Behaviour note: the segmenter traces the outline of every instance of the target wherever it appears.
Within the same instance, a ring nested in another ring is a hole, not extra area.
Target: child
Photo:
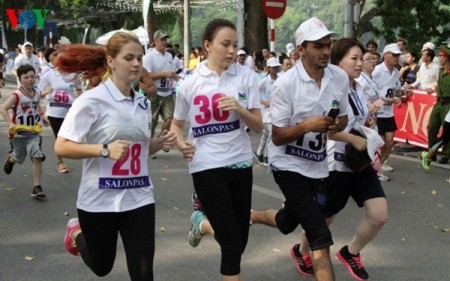
[[[16,162],[20,164],[24,161],[27,154],[31,157],[33,165],[33,182],[34,186],[31,195],[34,199],[41,199],[46,197],[40,185],[42,169],[42,161],[46,160],[41,148],[42,139],[40,135],[41,127],[41,119],[47,127],[48,121],[40,106],[40,98],[39,94],[34,88],[36,77],[34,68],[30,65],[22,65],[17,70],[20,87],[6,101],[1,107],[2,116],[9,126],[9,132],[13,151],[7,155],[4,167],[5,174],[10,174]],[[8,112],[11,109],[13,110],[12,119]]]

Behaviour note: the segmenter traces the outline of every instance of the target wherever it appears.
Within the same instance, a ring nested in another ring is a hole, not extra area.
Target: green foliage
[[[402,37],[408,39],[408,48],[412,50],[420,50],[423,43],[430,41],[434,43],[438,46],[450,36],[450,30],[448,30],[448,25],[450,18],[449,0],[407,0],[403,1],[387,0],[374,0],[376,6],[382,9],[382,26],[376,30],[389,42],[395,42],[397,37]]]

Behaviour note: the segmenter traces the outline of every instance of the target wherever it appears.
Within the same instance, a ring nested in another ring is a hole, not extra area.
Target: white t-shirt
[[[385,63],[380,63],[382,64],[377,65],[372,73],[372,77],[373,81],[378,85],[379,93],[380,97],[391,98],[395,97],[397,91],[401,89],[400,75],[399,71],[394,67],[391,73],[387,67],[386,67]],[[394,116],[393,108],[393,104],[389,104],[385,103],[383,107],[383,111],[378,111],[378,118],[389,118]]]
[[[259,90],[260,94],[260,98],[261,100],[265,100],[270,102],[271,98],[271,93],[273,85],[275,81],[275,80],[272,79],[270,75],[267,75],[267,76],[260,80],[258,83]],[[261,111],[262,119],[264,123],[271,123],[270,111],[270,107],[264,107],[261,103]]]
[[[428,66],[424,63],[421,65],[417,74],[417,80],[411,85],[415,87],[419,85],[421,86],[418,88],[424,90],[429,89],[433,89],[437,86],[437,82],[440,68],[438,64],[431,62]]]
[[[175,71],[174,61],[172,55],[168,52],[164,52],[164,54],[159,52],[153,47],[143,58],[143,66],[150,72],[156,72]],[[154,81],[157,88],[157,95],[164,97],[171,95],[173,90],[175,86],[173,79],[165,77]]]
[[[55,69],[50,69],[52,70],[46,72],[41,78],[41,81],[39,82],[38,89],[41,91],[45,90],[49,85],[54,90],[45,97],[47,102],[46,111],[46,115],[53,117],[64,118],[76,97],[76,89],[81,89],[81,84],[78,79],[74,81],[65,82],[63,75]]]
[[[40,63],[39,59],[36,55],[32,54],[31,57],[29,57],[24,54],[20,54],[20,55],[16,57],[14,61],[13,70],[17,70],[22,65],[28,64],[34,67],[36,75],[37,76],[39,76],[40,72]]]
[[[338,116],[345,116],[349,107],[348,97],[349,87],[348,76],[343,70],[336,66],[330,64],[325,69],[320,88],[314,80],[309,76],[305,70],[302,62],[295,65],[289,70],[277,79],[272,88],[272,96],[270,110],[272,121],[272,125],[282,128],[290,127],[314,116],[327,115],[333,104],[339,104],[340,112]],[[296,172],[310,178],[324,178],[328,176],[328,167],[326,159],[326,133],[307,132],[303,137],[298,140],[285,145],[276,146],[270,139],[268,150],[269,154],[269,162],[275,169]]]
[[[188,139],[192,141],[196,147],[195,155],[189,165],[189,173],[193,173],[214,168],[223,167],[252,159],[252,150],[249,137],[245,130],[245,123],[233,112],[222,111],[217,108],[217,99],[223,95],[232,96],[246,109],[260,109],[260,101],[256,77],[253,71],[241,65],[233,64],[219,76],[208,68],[207,62],[200,64],[194,72],[181,86],[176,100],[174,118],[189,121],[191,126]]]
[[[358,116],[355,116],[353,109],[350,105],[347,112],[348,118],[348,123],[346,127],[342,132],[350,132],[353,128],[355,123],[357,122],[361,125],[364,126],[369,116],[369,111],[367,105],[368,101],[363,91],[362,86],[358,83],[356,83],[356,91],[350,91],[349,96],[353,101],[355,105],[355,108],[358,112]],[[329,140],[327,142],[327,156],[329,171],[353,172],[352,170],[345,165],[343,161],[344,157],[345,149],[346,145],[350,145],[349,143],[345,142]]]
[[[109,78],[107,81],[88,91],[75,100],[62,125],[58,135],[75,142],[93,144],[108,144],[119,139],[131,142],[129,153],[121,162],[101,157],[83,159],[83,167],[81,180],[78,193],[77,208],[90,212],[121,212],[135,209],[154,202],[153,187],[148,171],[147,162],[150,137],[148,129],[150,110],[150,103],[144,96],[134,93],[134,100],[129,97],[125,97]]]

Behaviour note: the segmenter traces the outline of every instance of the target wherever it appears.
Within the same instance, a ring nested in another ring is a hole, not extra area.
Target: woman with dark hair
[[[204,234],[202,224],[206,219],[203,213],[207,216],[214,231],[214,235],[221,248],[221,264],[220,269],[222,281],[242,281],[240,263],[248,240],[252,187],[252,149],[249,137],[244,128],[246,124],[253,132],[261,133],[262,127],[257,79],[253,71],[244,66],[234,63],[237,53],[237,33],[235,25],[228,20],[216,19],[208,23],[204,31],[202,40],[208,59],[205,63],[200,64],[195,72],[183,83],[177,96],[174,115],[171,128],[177,135],[177,146],[189,164],[189,171],[193,177],[194,189],[201,202],[203,211],[194,211],[191,217],[192,226],[189,236],[189,242],[193,247],[197,246]],[[191,128],[186,140],[183,135],[183,127],[188,120]]]
[[[361,126],[374,126],[374,121],[370,117],[367,99],[360,84],[355,80],[361,75],[363,59],[363,46],[357,41],[351,38],[343,38],[333,44],[330,57],[331,63],[338,66],[348,74],[350,88],[348,97],[351,109],[348,113],[348,124],[344,130],[330,135],[327,145],[327,155],[330,174],[319,189],[318,202],[321,207],[321,211],[327,219],[327,223],[331,224],[337,215],[346,205],[351,196],[359,208],[364,208],[365,214],[357,226],[355,233],[350,243],[342,248],[337,254],[338,259],[345,265],[351,276],[357,280],[367,280],[369,276],[362,264],[360,253],[365,246],[376,236],[388,219],[388,207],[386,197],[375,170],[371,165],[367,165],[356,171],[350,169],[344,161],[347,146],[352,146],[359,151],[367,150],[367,139],[352,133],[357,122]],[[301,252],[309,251],[306,236],[302,235]]]
[[[163,148],[171,148],[175,143],[175,134],[165,131],[160,138],[150,139],[148,127],[150,108],[147,98],[138,94],[132,87],[132,83],[139,78],[142,68],[143,49],[137,37],[128,33],[118,32],[109,39],[106,48],[78,44],[62,46],[55,61],[56,68],[63,73],[82,73],[86,79],[96,76],[102,76],[108,68],[110,75],[107,81],[88,91],[75,100],[59,131],[54,150],[58,156],[75,159],[83,159],[83,167],[77,202],[78,217],[69,220],[64,241],[66,249],[73,255],[80,255],[87,266],[98,276],[105,276],[112,270],[116,255],[118,234],[122,239],[126,255],[128,270],[131,280],[153,280],[153,264],[155,245],[155,203],[152,183],[148,173],[147,160],[149,155]]]

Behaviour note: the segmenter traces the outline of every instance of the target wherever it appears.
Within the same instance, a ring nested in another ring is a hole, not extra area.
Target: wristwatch
[[[103,158],[107,158],[109,155],[108,144],[103,144],[103,147],[100,153]]]

